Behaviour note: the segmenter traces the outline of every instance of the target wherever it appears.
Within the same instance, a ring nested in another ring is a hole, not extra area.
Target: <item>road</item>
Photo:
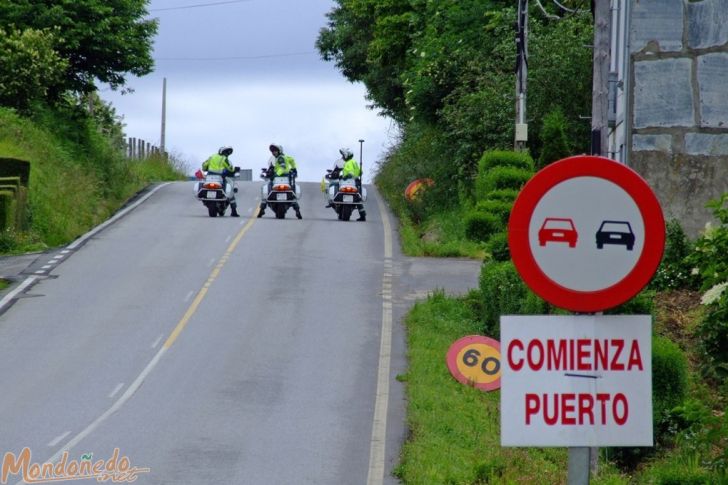
[[[47,270],[0,317],[0,453],[30,450],[33,463],[58,462],[66,449],[70,460],[108,460],[117,448],[139,472],[137,484],[280,484],[303,483],[329,484],[389,483],[405,429],[403,390],[394,377],[405,369],[404,339],[397,320],[422,289],[412,283],[422,272],[398,252],[390,219],[376,196],[369,197],[367,222],[341,222],[325,205],[317,184],[303,184],[302,219],[275,220],[270,211],[262,219],[254,219],[259,183],[241,183],[238,196],[241,218],[209,218],[204,207],[194,199],[190,182],[163,185],[130,212],[55,258],[56,265]]]

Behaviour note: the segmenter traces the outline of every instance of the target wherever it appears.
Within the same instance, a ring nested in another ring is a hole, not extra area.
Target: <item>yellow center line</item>
[[[210,287],[217,277],[246,232],[250,229],[256,220],[257,212],[249,220],[241,229],[211,272],[203,286],[197,294],[182,318],[168,337],[163,346],[165,349],[169,349],[186,326],[190,319],[196,312],[200,304],[204,299]]]

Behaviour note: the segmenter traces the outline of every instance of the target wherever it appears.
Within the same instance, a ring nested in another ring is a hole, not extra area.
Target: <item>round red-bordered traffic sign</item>
[[[500,342],[491,338],[477,335],[463,337],[459,339],[450,346],[446,358],[447,366],[452,376],[463,384],[472,386],[485,391],[490,391],[500,388],[501,366]]]
[[[603,157],[583,155],[567,158],[548,165],[527,182],[514,203],[509,220],[508,235],[511,257],[524,282],[539,296],[558,307],[580,312],[596,312],[617,306],[633,297],[650,281],[662,258],[665,240],[665,222],[659,202],[646,181],[633,170],[622,164]]]

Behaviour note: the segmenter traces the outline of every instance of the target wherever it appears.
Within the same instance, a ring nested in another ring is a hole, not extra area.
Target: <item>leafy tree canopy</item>
[[[157,31],[157,22],[146,18],[148,0],[18,0],[11,2],[0,2],[0,25],[11,25],[20,30],[31,29],[54,31],[58,41],[54,47],[59,56],[68,63],[67,74],[52,87],[56,97],[65,91],[86,92],[94,90],[95,79],[108,84],[114,89],[125,85],[125,76],[129,73],[140,76],[150,73],[154,67],[151,55],[152,40]]]

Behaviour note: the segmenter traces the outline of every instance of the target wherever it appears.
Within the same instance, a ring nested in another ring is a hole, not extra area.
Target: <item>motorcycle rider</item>
[[[338,190],[338,179],[345,179],[354,178],[357,189],[361,192],[361,169],[357,161],[353,158],[353,154],[351,150],[347,148],[340,148],[339,152],[342,158],[336,161],[332,170],[328,176],[335,188],[335,194]],[[363,204],[357,204],[356,207],[359,213],[359,217],[356,221],[366,221],[366,213]],[[330,203],[325,207],[331,207]]]
[[[297,175],[297,169],[295,161],[293,157],[284,153],[283,148],[280,144],[271,143],[269,149],[272,155],[269,160],[269,164],[266,175],[269,180],[269,193],[272,189],[273,177],[280,177],[288,175],[290,184],[295,194],[295,179]],[[299,203],[295,200],[292,205],[298,219],[302,219]],[[266,201],[261,201],[259,212],[257,216],[259,218],[263,216],[267,205]]]
[[[219,148],[218,152],[210,156],[202,165],[202,170],[221,174],[223,178],[223,184],[225,184],[227,176],[232,175],[235,170],[228,158],[233,152],[233,148],[228,146],[224,146]],[[237,206],[234,191],[230,202],[231,210],[231,217],[240,217],[237,211]]]

